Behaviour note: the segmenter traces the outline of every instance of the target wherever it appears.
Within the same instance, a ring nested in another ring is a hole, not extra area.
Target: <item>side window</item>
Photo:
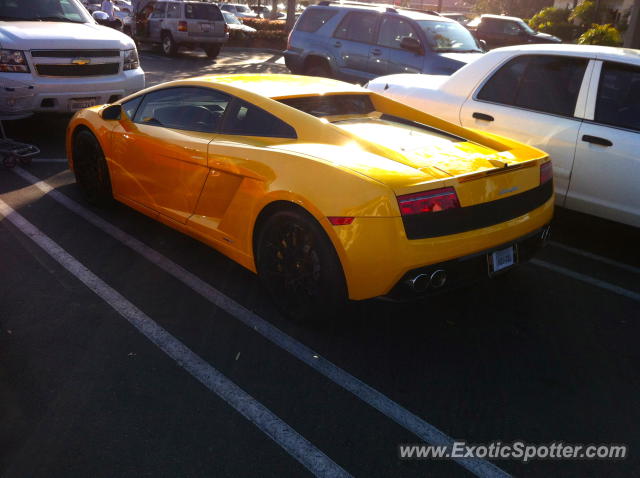
[[[173,19],[177,19],[181,18],[181,4],[175,3],[169,3],[167,9],[167,18]]]
[[[595,112],[595,121],[601,123],[640,131],[640,68],[638,67],[619,63],[605,62],[602,67]]]
[[[142,95],[137,97],[122,104],[122,108],[128,119],[133,119],[136,112],[144,96]]]
[[[382,46],[400,49],[400,43],[403,38],[408,37],[419,39],[415,31],[407,19],[385,15],[382,20],[378,37],[378,44]]]
[[[378,15],[374,13],[351,12],[342,21],[334,33],[334,37],[341,39],[370,43],[374,41],[375,26],[376,26]]]
[[[490,18],[485,18],[481,20],[481,22],[478,27],[478,30],[488,33],[496,33],[499,29],[497,23],[494,19]]]
[[[163,89],[146,94],[134,117],[135,123],[189,131],[208,132],[218,132],[222,117],[230,99],[228,95],[212,89],[196,87],[176,87]]]
[[[163,18],[165,17],[166,7],[167,4],[164,2],[158,2],[155,6],[149,18]]]
[[[297,138],[296,132],[291,126],[258,107],[238,99],[234,99],[229,107],[225,116],[221,132],[223,134],[270,137],[291,138]]]
[[[588,60],[587,59],[545,55],[536,56],[535,55],[517,57],[498,70],[481,89],[477,96],[478,99],[507,105],[520,107],[537,111],[565,116],[573,116],[577,99]]]
[[[322,9],[310,9],[306,10],[300,19],[296,27],[297,30],[307,32],[314,32],[318,30],[326,23],[335,16],[338,10]]]
[[[502,22],[503,26],[502,30],[504,34],[515,36],[519,35],[521,31],[520,27],[514,22]]]

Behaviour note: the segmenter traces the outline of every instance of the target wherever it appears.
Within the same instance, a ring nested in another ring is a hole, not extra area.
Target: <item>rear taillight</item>
[[[187,32],[188,28],[188,23],[185,21],[179,21],[178,24],[177,30],[181,32]]]
[[[437,212],[454,208],[459,208],[460,204],[456,193],[454,187],[445,187],[447,188],[436,189],[428,191],[399,196],[397,198],[401,213],[404,216],[430,212]]]
[[[294,31],[290,32],[287,38],[287,41],[286,50],[291,50],[291,37],[293,32]]]
[[[349,225],[353,222],[354,218],[355,217],[328,217],[328,219],[332,225],[336,226]]]
[[[547,182],[552,179],[553,175],[552,161],[548,161],[540,166],[540,183],[541,185]]]
[[[224,28],[224,32],[225,34],[229,33],[229,28],[227,24],[225,22]]]

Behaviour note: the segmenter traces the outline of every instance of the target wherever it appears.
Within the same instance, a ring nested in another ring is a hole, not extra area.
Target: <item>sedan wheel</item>
[[[76,181],[82,191],[85,198],[89,203],[99,206],[109,206],[113,201],[112,190],[108,168],[103,152],[98,141],[91,132],[85,130],[78,133],[75,138],[73,152],[74,172],[76,177]]]
[[[305,212],[291,209],[278,211],[267,219],[260,228],[256,243],[256,261],[259,277],[275,302],[286,316],[296,320],[331,319],[339,307],[345,305],[347,298],[345,280],[340,262],[333,245],[320,225]]]

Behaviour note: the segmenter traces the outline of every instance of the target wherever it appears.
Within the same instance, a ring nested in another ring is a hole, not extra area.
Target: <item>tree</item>
[[[620,33],[616,28],[609,24],[601,25],[593,24],[591,28],[581,35],[578,40],[578,44],[612,46],[616,47],[622,45],[622,37]]]

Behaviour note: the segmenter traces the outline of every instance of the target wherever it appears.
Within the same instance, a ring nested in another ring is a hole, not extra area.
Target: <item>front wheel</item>
[[[221,49],[221,45],[208,45],[204,47],[204,49],[207,55],[210,59],[215,59],[219,54]]]
[[[165,56],[171,57],[176,55],[178,48],[171,34],[172,33],[165,32],[162,36],[161,41],[162,51]]]
[[[95,136],[89,130],[83,130],[76,135],[73,148],[73,159],[76,181],[80,188],[86,200],[91,204],[104,207],[110,205],[113,201],[112,190],[108,168],[101,146]]]
[[[288,209],[278,211],[267,218],[258,231],[256,243],[256,262],[259,278],[275,302],[285,315],[293,319],[302,321],[315,319],[324,320],[330,319],[347,301],[347,287],[339,258],[330,240],[323,229],[312,216],[301,210]]]

